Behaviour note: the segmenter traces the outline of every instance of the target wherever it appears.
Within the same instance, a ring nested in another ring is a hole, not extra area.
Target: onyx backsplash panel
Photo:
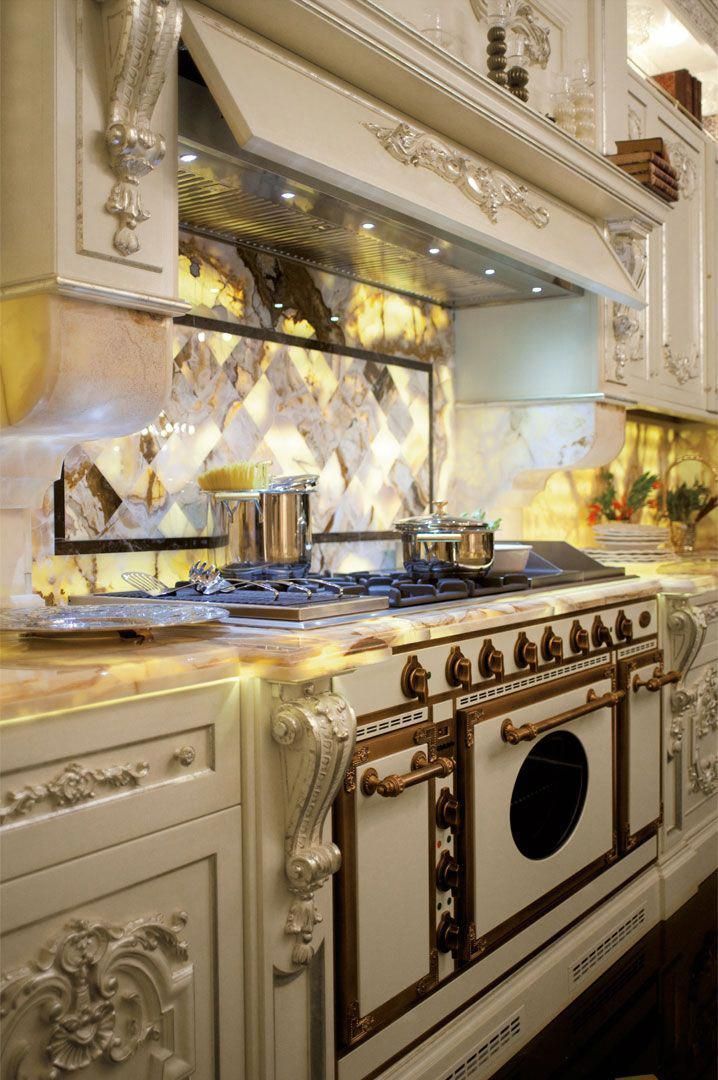
[[[435,488],[443,491],[451,462],[452,318],[445,309],[249,249],[184,233],[180,235],[180,294],[190,306],[190,317],[175,327],[172,391],[164,410],[151,425],[134,435],[79,444],[65,459],[63,483],[49,489],[34,528],[34,588],[50,601],[57,601],[72,593],[119,588],[122,570],[143,568],[169,581],[185,574],[188,563],[199,557],[225,558],[221,524],[195,480],[204,469],[240,458],[269,459],[277,473],[316,472],[320,477],[313,510],[316,533],[362,534],[389,531],[395,518],[422,511],[429,500],[432,450]],[[395,565],[399,548],[393,541],[352,539],[317,545],[313,570]]]

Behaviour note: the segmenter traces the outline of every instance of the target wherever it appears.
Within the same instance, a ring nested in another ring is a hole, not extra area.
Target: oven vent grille
[[[583,980],[587,975],[630,937],[636,934],[646,922],[646,911],[645,907],[641,907],[613,929],[613,931],[598,942],[581,958],[569,967],[570,982],[574,986]]]
[[[515,1014],[508,1018],[487,1035],[480,1045],[461,1061],[455,1064],[449,1073],[443,1074],[442,1080],[469,1080],[480,1076],[486,1065],[490,1063],[521,1035],[522,1031],[522,1009]]]
[[[461,697],[457,703],[458,708],[465,708],[474,704],[492,699],[546,682],[557,682],[560,678],[589,669],[605,666],[610,658],[605,654],[592,657],[566,665],[558,671],[550,670],[533,674],[520,679],[512,679],[510,683],[494,685],[473,693]]]
[[[387,718],[364,725],[358,724],[357,728],[356,741],[361,741],[365,739],[419,723],[426,720],[428,715],[428,709],[419,709],[414,711]]]
[[[655,639],[622,648],[618,652],[619,659],[623,659],[645,652],[653,651],[656,649],[657,643]]]

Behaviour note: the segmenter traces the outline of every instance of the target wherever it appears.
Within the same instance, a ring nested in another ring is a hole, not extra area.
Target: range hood
[[[192,0],[185,0],[184,41],[206,86],[181,79],[179,209],[181,223],[193,229],[307,262],[311,265],[450,306],[463,307],[574,295],[586,289],[636,308],[646,303],[603,235],[602,224],[376,100]]]

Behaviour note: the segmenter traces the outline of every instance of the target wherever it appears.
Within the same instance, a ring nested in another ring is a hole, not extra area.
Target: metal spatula
[[[130,571],[121,573],[121,578],[133,588],[144,592],[153,597],[165,596],[173,594],[177,591],[176,587],[169,586],[147,573],[138,571]]]

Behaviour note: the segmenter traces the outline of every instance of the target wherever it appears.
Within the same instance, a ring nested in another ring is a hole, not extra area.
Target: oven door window
[[[510,824],[512,837],[519,851],[528,859],[537,860],[549,857],[561,848],[577,826],[585,803],[588,784],[588,761],[581,741],[572,732],[556,731],[543,736],[527,755],[518,773],[512,792],[510,808]]]

